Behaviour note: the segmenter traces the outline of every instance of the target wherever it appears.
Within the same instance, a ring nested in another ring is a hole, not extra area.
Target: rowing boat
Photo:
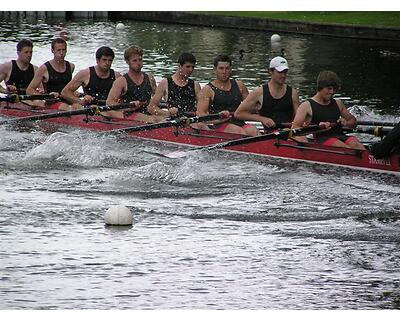
[[[389,173],[400,174],[400,154],[394,154],[384,159],[375,159],[369,151],[362,151],[344,148],[325,146],[313,143],[298,143],[294,141],[276,138],[267,140],[229,146],[223,149],[225,151],[252,154],[265,157],[288,159],[323,164]],[[169,127],[161,127],[150,130],[127,131],[126,135],[139,138],[166,142],[180,145],[201,146],[206,146],[242,138],[240,135],[225,133],[218,133],[214,131],[201,131],[182,126],[171,126]],[[84,128],[99,131],[109,131],[114,132],[127,127],[138,126],[144,124],[135,121],[115,120],[110,121],[99,115],[76,115],[68,117],[61,117],[46,119],[44,121],[52,123]],[[21,103],[7,104],[1,102],[0,107],[0,114],[7,117],[18,118],[36,115],[40,112],[44,113],[55,112],[52,110],[32,111],[29,106]]]

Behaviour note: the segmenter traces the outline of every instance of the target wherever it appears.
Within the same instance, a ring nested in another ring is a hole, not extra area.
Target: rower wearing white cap
[[[265,128],[274,128],[277,123],[283,123],[292,122],[297,109],[299,105],[299,98],[297,90],[286,84],[287,75],[289,68],[287,60],[281,56],[277,56],[270,61],[269,67],[269,71],[271,78],[267,83],[253,90],[241,104],[235,112],[234,116],[239,119],[249,121],[257,121],[262,123]]]

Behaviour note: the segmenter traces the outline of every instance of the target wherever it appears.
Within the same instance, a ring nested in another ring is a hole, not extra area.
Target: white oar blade
[[[189,151],[176,151],[166,154],[164,154],[165,157],[173,159],[182,158],[189,156]]]

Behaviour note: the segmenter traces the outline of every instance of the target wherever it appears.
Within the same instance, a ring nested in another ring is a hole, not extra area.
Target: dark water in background
[[[400,309],[400,190],[400,177],[361,172],[216,152],[195,154],[184,160],[158,159],[144,152],[176,150],[173,146],[136,140],[123,140],[63,127],[57,134],[34,123],[30,128],[0,127],[0,309]],[[126,30],[116,32],[114,22],[92,22],[34,23],[1,21],[0,26],[0,62],[15,57],[15,41],[23,36],[35,40],[33,63],[39,64],[50,57],[49,41],[55,34],[66,33],[69,40],[68,60],[76,63],[78,70],[94,63],[94,50],[103,44],[116,49],[115,70],[124,71],[123,50],[130,44],[140,44],[145,50],[145,66],[155,74],[157,80],[174,71],[176,58],[182,50],[192,50],[198,59],[195,76],[203,85],[211,75],[211,62],[216,53],[246,51],[242,60],[236,59],[235,72],[251,89],[267,80],[264,59],[284,47],[290,64],[290,82],[299,89],[303,98],[314,92],[314,80],[319,69],[330,68],[338,72],[343,81],[342,97],[357,111],[375,116],[398,117],[398,95],[399,81],[394,72],[400,67],[399,43],[290,35],[284,35],[280,47],[272,48],[269,40],[271,33],[251,32],[138,22],[125,22]],[[104,212],[114,204],[125,204],[135,213],[133,228],[105,228],[103,220]]]
[[[69,22],[19,21],[1,21],[0,26],[0,34],[1,44],[0,61],[5,61],[15,57],[15,43],[23,37],[29,37],[35,44],[33,62],[39,65],[52,57],[49,43],[55,35],[63,35],[68,41],[69,45],[67,59],[76,64],[78,70],[95,63],[94,53],[97,48],[103,45],[111,46],[117,52],[113,67],[118,71],[125,72],[127,68],[123,58],[123,52],[130,44],[137,44],[145,49],[145,69],[152,72],[158,81],[164,76],[174,72],[177,58],[182,51],[192,51],[198,60],[194,77],[204,85],[213,77],[212,66],[213,58],[220,53],[232,54],[234,61],[234,76],[244,80],[251,90],[268,80],[266,60],[280,53],[283,48],[290,67],[289,82],[298,89],[303,98],[313,95],[316,89],[316,77],[321,70],[328,69],[335,71],[342,80],[341,96],[348,98],[348,106],[359,105],[372,108],[377,112],[399,115],[399,103],[400,80],[396,73],[400,68],[400,43],[395,41],[362,40],[341,38],[287,34],[281,34],[283,40],[278,44],[271,44],[270,38],[274,31],[262,32],[200,27],[147,22],[123,21],[126,26],[125,30],[116,30],[114,22],[89,21]],[[238,50],[245,50],[241,60]]]

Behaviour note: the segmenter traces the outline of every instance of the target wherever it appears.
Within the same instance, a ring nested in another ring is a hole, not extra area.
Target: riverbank
[[[328,23],[318,22],[314,16],[314,21],[302,20],[296,20],[295,17],[301,17],[300,13],[280,13],[283,16],[291,17],[286,19],[270,18],[269,15],[277,17],[279,13],[268,12],[214,12],[210,13],[206,12],[198,13],[173,11],[175,12],[159,12],[155,11],[149,12],[141,11],[139,12],[109,12],[109,17],[114,20],[125,19],[130,19],[146,21],[154,21],[158,22],[186,24],[211,27],[218,27],[276,32],[281,32],[305,34],[313,34],[325,36],[331,36],[364,39],[389,40],[400,41],[400,26],[390,26],[355,24],[337,23],[333,23],[335,16],[331,15]],[[356,21],[369,21],[367,20],[359,20],[363,13],[353,13],[358,17]],[[351,17],[346,14],[346,21]],[[306,15],[303,19],[307,19]]]

